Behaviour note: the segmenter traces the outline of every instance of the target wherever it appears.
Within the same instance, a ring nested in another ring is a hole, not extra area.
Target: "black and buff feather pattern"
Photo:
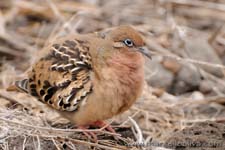
[[[65,111],[74,111],[78,109],[82,101],[84,104],[88,96],[92,91],[92,84],[90,80],[90,74],[92,67],[91,62],[91,58],[89,54],[88,42],[79,41],[75,40],[66,40],[63,42],[55,44],[52,44],[48,54],[40,59],[33,67],[32,71],[29,74],[29,79],[26,79],[16,82],[16,86],[25,92],[31,95],[37,97],[41,101],[53,107],[58,110]]]

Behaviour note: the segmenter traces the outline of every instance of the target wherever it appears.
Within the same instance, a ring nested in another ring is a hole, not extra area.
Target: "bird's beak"
[[[138,50],[140,52],[144,55],[150,59],[152,59],[150,51],[147,47],[139,47]]]

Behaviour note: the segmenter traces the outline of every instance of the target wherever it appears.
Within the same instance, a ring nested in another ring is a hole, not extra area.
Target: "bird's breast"
[[[141,94],[143,86],[144,79],[143,60],[142,56],[140,54],[137,60],[129,60],[124,64],[124,60],[120,59],[116,59],[108,60],[108,66],[102,67],[101,70],[98,70],[98,78],[94,71],[91,76],[91,80],[93,84],[93,88],[92,92],[88,97],[87,102],[78,112],[71,114],[67,113],[66,115],[70,116],[70,120],[76,123],[81,125],[86,124],[100,120],[108,119],[129,109]]]
[[[135,56],[127,56],[119,55],[121,56],[112,57],[111,59],[107,60],[108,65],[104,68],[102,68],[101,73],[101,78],[97,87],[101,92],[102,98],[100,98],[103,102],[104,105],[102,109],[107,108],[112,112],[110,113],[116,114],[120,113],[128,109],[137,99],[141,94],[143,86],[144,80],[144,61],[143,56],[139,53],[135,53]]]

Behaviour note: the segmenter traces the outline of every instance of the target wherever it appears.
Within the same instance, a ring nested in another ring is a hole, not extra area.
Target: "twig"
[[[199,7],[204,7],[209,9],[213,9],[221,11],[225,11],[225,5],[223,4],[218,3],[214,2],[203,1],[197,0],[160,0],[161,2],[174,3],[183,5],[187,5]]]
[[[203,70],[201,70],[201,73],[204,78],[206,78],[210,79],[210,80],[215,82],[216,83],[222,85],[225,89],[225,80],[217,77]]]
[[[133,118],[138,114],[140,113],[140,110],[137,111],[129,117]],[[125,125],[127,123],[129,123],[127,122],[131,119],[128,118],[128,119],[124,121],[124,122],[120,124],[120,127]]]
[[[185,105],[195,105],[199,104],[197,105],[201,104],[212,103],[225,104],[225,97],[215,96],[211,97],[205,98],[204,99],[195,101],[195,103],[193,103],[193,99],[187,99],[189,98],[184,99],[184,97],[181,101],[180,103],[180,101],[172,106],[172,107],[177,106],[177,107],[181,107]]]
[[[2,35],[0,33],[0,38],[1,38],[6,41],[10,44],[17,49],[21,50],[22,51],[26,50],[29,51],[36,51],[36,49],[32,46],[26,43],[18,37],[19,35],[15,32],[10,31],[10,33],[6,33]]]
[[[183,61],[195,64],[202,65],[214,68],[225,69],[225,66],[220,64],[208,63],[208,62],[196,60],[187,58],[182,58],[177,56],[165,55],[161,55],[161,56],[174,59],[181,62],[182,61]]]
[[[45,42],[45,46],[50,43],[56,40],[56,38],[60,37],[61,35],[62,37],[62,34],[68,33],[72,34],[77,31],[75,30],[80,24],[81,21],[82,23],[82,18],[78,18],[80,17],[80,13],[77,13],[71,17],[67,20],[63,20],[65,21],[63,22],[58,21],[54,28],[50,34],[46,43]],[[74,21],[76,21],[75,25],[74,22]]]
[[[43,127],[32,125],[27,124],[20,122],[14,121],[0,117],[0,120],[10,123],[23,126],[27,128],[38,129],[44,131],[46,131],[52,133],[58,133],[56,132],[60,133],[61,131],[61,134],[68,134],[72,132],[98,132],[106,134],[111,135],[119,136],[119,134],[109,132],[105,131],[103,131],[100,129],[85,129],[87,130],[83,129],[85,130],[81,129],[65,129],[49,128]]]
[[[60,148],[53,137],[51,138],[53,142],[57,149],[58,150],[62,150]]]
[[[181,120],[181,121],[183,124],[196,123],[209,121],[216,122],[222,122],[220,123],[225,122],[225,118],[214,118],[212,119],[202,119],[188,120]]]
[[[211,45],[213,42],[214,42],[217,37],[221,32],[224,26],[224,23],[220,25],[213,33],[209,38],[208,41]]]
[[[22,150],[25,150],[26,148],[26,144],[27,138],[28,137],[24,136],[23,145],[22,146]]]
[[[38,135],[36,136],[37,142],[37,150],[41,150],[41,148],[40,139]]]
[[[23,52],[12,49],[9,48],[4,46],[0,46],[0,52],[3,53],[16,57],[25,58],[25,56]]]
[[[52,10],[52,11],[58,20],[59,18],[60,21],[64,21],[65,19],[65,17],[61,14],[59,10],[53,2],[52,0],[46,0]]]
[[[17,105],[17,103],[23,106],[25,106],[21,103],[20,103],[15,99],[10,96],[7,95],[2,93],[1,91],[0,93],[0,97],[4,98],[4,99],[9,101],[13,103],[16,103]]]
[[[141,129],[140,128],[134,119],[130,117],[128,117],[131,122],[133,125],[136,131],[136,134],[135,134],[137,141],[137,143],[143,143],[144,141],[144,140]]]

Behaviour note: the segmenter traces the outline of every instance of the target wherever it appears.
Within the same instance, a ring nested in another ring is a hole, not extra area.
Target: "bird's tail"
[[[28,79],[22,79],[24,80],[16,81],[14,85],[11,85],[5,90],[10,91],[15,91],[28,93]]]

